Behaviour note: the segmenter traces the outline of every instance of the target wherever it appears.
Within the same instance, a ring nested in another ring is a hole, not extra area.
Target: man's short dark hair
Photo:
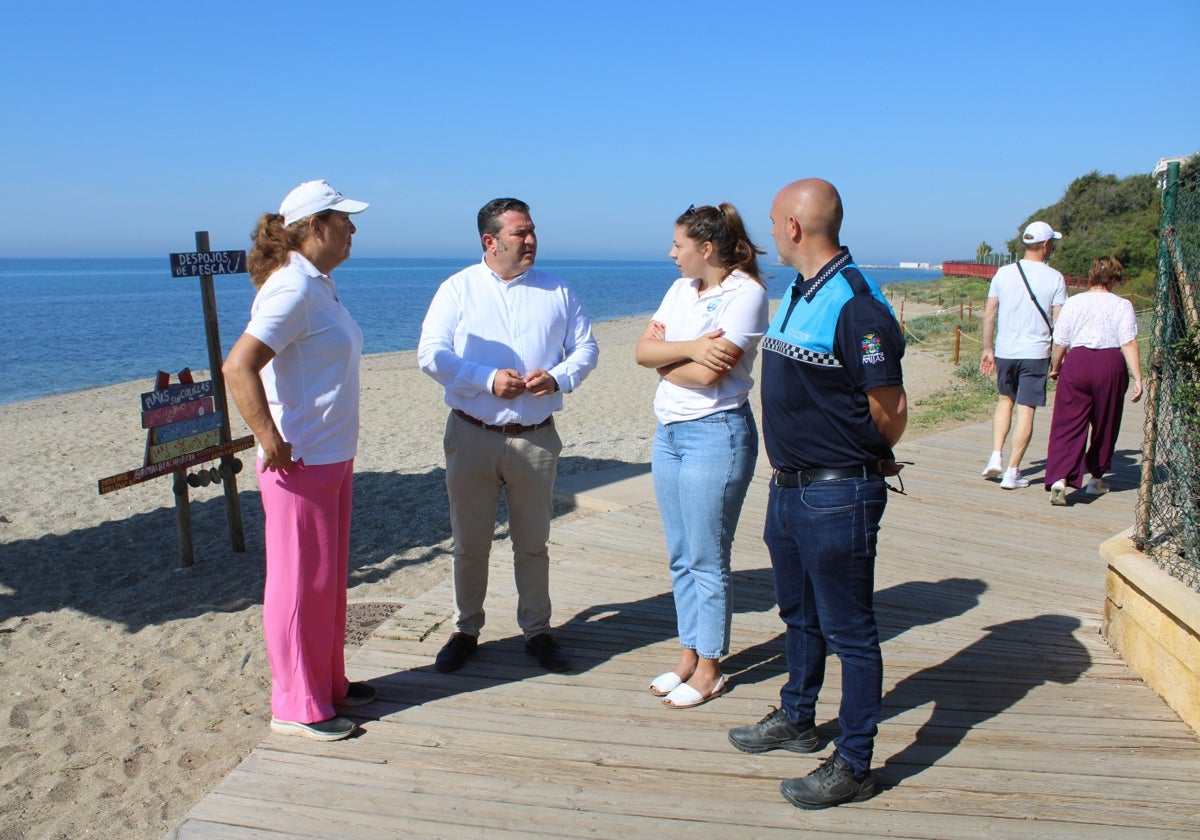
[[[486,234],[495,236],[501,229],[500,217],[509,210],[529,215],[529,206],[524,202],[514,198],[498,198],[490,201],[480,209],[477,219],[477,224],[480,237]]]

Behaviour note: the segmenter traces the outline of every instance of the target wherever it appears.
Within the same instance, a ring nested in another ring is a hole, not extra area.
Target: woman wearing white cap
[[[323,740],[338,740],[354,733],[355,723],[335,714],[335,706],[357,706],[373,701],[376,690],[364,683],[350,683],[345,676],[344,644],[353,463],[359,432],[359,367],[363,334],[340,301],[330,272],[348,257],[356,228],[350,217],[368,207],[366,203],[347,199],[323,181],[308,181],[288,194],[277,213],[266,213],[259,219],[247,265],[257,291],[248,325],[222,367],[230,395],[258,442],[258,477],[265,516],[266,574],[263,617],[265,638],[272,675],[272,731]]]

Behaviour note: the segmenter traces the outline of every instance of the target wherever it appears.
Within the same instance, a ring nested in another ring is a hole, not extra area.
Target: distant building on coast
[[[1168,167],[1170,163],[1179,163],[1181,167],[1193,158],[1196,155],[1184,155],[1186,156],[1165,157],[1160,159],[1154,169],[1152,175],[1157,180],[1160,190],[1165,188],[1167,183]]]
[[[928,262],[921,262],[901,261],[899,264],[899,268],[904,269],[931,269],[931,264]]]

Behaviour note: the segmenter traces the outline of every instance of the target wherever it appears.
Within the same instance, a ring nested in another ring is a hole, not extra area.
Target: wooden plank
[[[167,460],[157,464],[149,465],[98,480],[99,493],[103,494],[117,490],[170,473],[185,469],[195,464],[209,461],[253,447],[255,442],[253,436],[244,436],[230,442],[207,448],[203,450]]]
[[[209,448],[220,445],[220,428],[215,428],[180,438],[148,446],[147,459],[148,465],[155,465]]]
[[[734,651],[724,664],[733,689],[718,701],[684,712],[667,711],[646,689],[650,679],[673,663],[679,652],[660,524],[653,503],[640,503],[554,524],[550,581],[560,638],[574,665],[568,674],[546,674],[525,653],[515,622],[509,542],[496,543],[488,605],[489,621],[476,656],[459,673],[439,674],[432,665],[446,632],[429,633],[427,621],[452,609],[453,590],[448,582],[403,605],[414,628],[370,640],[348,664],[352,679],[370,679],[381,699],[351,711],[365,732],[350,741],[322,744],[272,735],[186,817],[176,836],[228,836],[367,837],[697,837],[1122,838],[1192,836],[1200,806],[1200,741],[1100,638],[1105,569],[1096,552],[1100,542],[1132,524],[1133,492],[1119,490],[1086,504],[1052,509],[1042,489],[1006,492],[977,476],[990,446],[990,428],[985,423],[921,440],[905,448],[926,472],[914,471],[909,497],[891,496],[880,539],[876,603],[885,658],[884,716],[875,748],[881,793],[870,801],[823,812],[800,812],[781,800],[778,781],[814,769],[836,734],[841,668],[831,657],[817,713],[826,746],[816,755],[744,755],[728,746],[727,729],[760,718],[777,699],[786,669],[768,556],[760,541],[767,482],[756,476],[734,543]],[[1135,486],[1137,466],[1130,458],[1111,483],[1118,488]],[[1132,451],[1140,409],[1131,409],[1121,447]]]
[[[213,397],[206,397],[201,399],[193,400],[142,412],[141,417],[141,427],[147,429],[161,426],[205,414],[212,414],[215,410],[215,405]]]
[[[163,407],[176,405],[213,396],[215,391],[212,379],[197,382],[174,384],[164,388],[142,393],[140,397],[143,411],[148,411]]]
[[[212,430],[219,430],[222,422],[222,413],[214,412],[177,420],[151,429],[150,434],[152,446],[178,440]]]

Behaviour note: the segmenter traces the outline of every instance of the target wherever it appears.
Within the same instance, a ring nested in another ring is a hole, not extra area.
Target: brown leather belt
[[[854,467],[838,468],[813,468],[805,470],[795,471],[775,470],[774,479],[777,486],[787,488],[806,487],[813,483],[834,480],[852,478],[864,478],[874,475],[882,474],[882,467],[879,461]]]
[[[524,425],[512,423],[500,425],[488,424],[458,409],[453,409],[453,414],[466,422],[487,430],[501,433],[507,435],[518,435],[542,428],[552,423],[553,415],[548,416],[545,420],[533,425]]]

